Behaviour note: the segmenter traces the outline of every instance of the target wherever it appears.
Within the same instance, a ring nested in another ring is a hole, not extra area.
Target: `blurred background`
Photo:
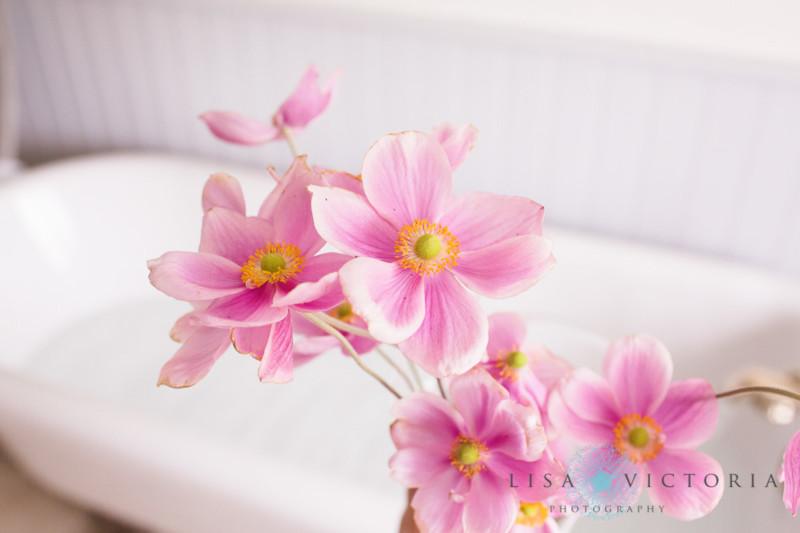
[[[0,175],[66,158],[117,151],[145,151],[196,156],[226,164],[285,169],[291,161],[287,148],[279,143],[251,149],[216,141],[197,117],[208,109],[225,109],[268,120],[311,62],[317,65],[324,77],[340,66],[344,74],[331,108],[296,140],[302,152],[311,153],[313,163],[358,173],[364,152],[382,134],[409,129],[427,130],[443,122],[472,123],[481,131],[477,147],[455,176],[458,191],[481,189],[531,197],[546,206],[548,221],[558,226],[674,247],[758,267],[781,277],[800,279],[800,57],[800,4],[793,0],[619,0],[597,1],[382,0],[0,0]],[[0,504],[0,532],[58,531],[34,522],[8,527],[12,508],[17,510],[30,483],[3,461],[0,479],[11,480]],[[121,527],[77,512],[80,517],[68,531],[114,531]]]

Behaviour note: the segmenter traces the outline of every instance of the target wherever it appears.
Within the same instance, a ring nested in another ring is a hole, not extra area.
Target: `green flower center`
[[[629,432],[628,439],[630,444],[637,448],[641,448],[647,445],[649,439],[649,435],[646,429],[642,427],[635,427]]]
[[[522,368],[526,365],[528,361],[527,356],[523,352],[519,351],[513,351],[508,354],[506,362],[509,367],[516,369]]]
[[[261,257],[260,266],[261,270],[266,272],[275,273],[280,271],[286,268],[286,260],[280,253],[266,253]]]
[[[462,443],[457,449],[455,454],[458,461],[464,465],[471,465],[477,462],[479,458],[479,448],[475,444],[469,443]]]
[[[435,257],[440,253],[442,246],[441,238],[435,234],[430,233],[422,235],[418,238],[414,245],[414,252],[420,259],[427,260],[433,259]]]
[[[336,317],[341,320],[346,319],[353,315],[352,305],[348,302],[344,302],[336,308]]]

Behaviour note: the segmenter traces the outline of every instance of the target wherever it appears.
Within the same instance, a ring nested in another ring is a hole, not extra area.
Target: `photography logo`
[[[635,503],[641,490],[641,482],[637,467],[626,455],[618,453],[612,444],[589,446],[581,449],[570,459],[567,470],[568,478],[564,486],[566,499],[571,510],[585,516],[603,520],[612,518],[621,514],[622,510]]]

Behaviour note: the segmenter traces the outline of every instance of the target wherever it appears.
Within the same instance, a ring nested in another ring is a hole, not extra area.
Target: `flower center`
[[[406,225],[399,231],[395,246],[395,256],[402,267],[411,269],[422,276],[432,274],[437,274],[456,265],[459,252],[459,242],[449,231],[447,227],[422,219]]]
[[[520,509],[515,523],[518,524],[529,527],[540,527],[544,525],[549,515],[548,508],[543,504],[539,502],[531,503],[520,502]]]
[[[513,346],[510,351],[499,350],[495,365],[499,374],[500,378],[513,382],[517,381],[519,370],[525,367],[529,362],[527,355]]]
[[[263,249],[257,250],[241,268],[241,279],[249,289],[256,288],[268,283],[272,284],[284,282],[302,272],[305,259],[299,248],[293,245],[284,243],[279,244],[271,243],[266,243]]]
[[[621,419],[614,429],[615,439],[614,444],[617,451],[621,454],[625,454],[637,464],[651,460],[657,456],[663,447],[663,437],[661,433],[661,427],[656,424],[654,420],[649,417],[636,414],[629,414]]]
[[[452,443],[450,456],[451,464],[465,476],[471,478],[486,467],[483,462],[488,455],[488,450],[485,445],[476,440],[460,434]]]
[[[516,369],[524,367],[527,363],[527,358],[525,354],[520,351],[516,350],[509,353],[506,360],[509,367]]]
[[[354,313],[352,309],[352,305],[348,302],[344,302],[334,309],[330,314],[332,316],[342,321],[347,321],[353,317]]]

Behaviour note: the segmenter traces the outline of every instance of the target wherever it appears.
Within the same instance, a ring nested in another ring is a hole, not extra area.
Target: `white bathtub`
[[[188,391],[155,387],[159,368],[178,347],[167,337],[171,324],[188,307],[159,293],[148,284],[145,261],[171,249],[195,250],[199,236],[201,186],[210,172],[227,171],[242,179],[251,209],[273,184],[266,172],[162,155],[122,154],[67,161],[35,169],[0,185],[0,288],[4,314],[0,326],[0,435],[8,449],[36,479],[72,500],[152,530],[177,533],[258,532],[360,532],[393,531],[404,505],[404,490],[388,478],[387,461],[393,449],[388,433],[390,396],[345,358],[333,353],[298,371],[292,385],[261,385],[252,359],[233,353],[225,355],[205,380]],[[800,350],[800,289],[797,285],[729,264],[571,232],[553,230],[559,266],[551,276],[528,293],[509,302],[486,301],[488,310],[517,309],[539,317],[532,332],[567,359],[598,368],[604,338],[647,331],[661,338],[674,354],[677,377],[704,376],[720,389],[746,364],[796,369]],[[574,531],[701,531],[789,531],[790,518],[780,503],[779,489],[729,489],[715,513],[689,525],[653,515],[628,516],[605,523],[581,520]],[[771,426],[749,405],[728,401],[721,410],[719,431],[703,449],[717,457],[727,471],[763,477],[774,470],[793,427]],[[380,362],[370,357],[369,363],[389,375]]]

